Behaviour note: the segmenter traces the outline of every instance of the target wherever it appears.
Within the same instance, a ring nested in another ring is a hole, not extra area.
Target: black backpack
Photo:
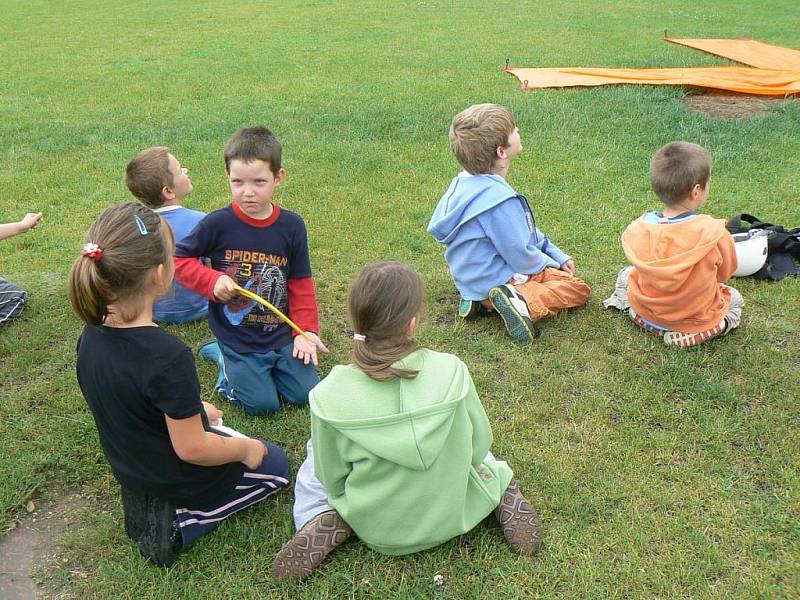
[[[748,232],[753,229],[761,229],[769,231],[767,261],[761,269],[752,275],[754,279],[777,281],[782,279],[788,275],[795,276],[800,276],[800,270],[794,260],[800,259],[800,227],[788,230],[782,226],[764,222],[749,214],[740,214],[730,219],[727,224],[728,231],[733,234]]]

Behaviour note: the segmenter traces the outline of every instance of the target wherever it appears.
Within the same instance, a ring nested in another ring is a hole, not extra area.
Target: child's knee
[[[731,309],[737,309],[741,312],[741,308],[745,305],[745,301],[742,295],[735,287],[727,286],[730,291],[731,297],[731,301],[730,305]]]
[[[279,487],[284,487],[288,485],[290,477],[288,456],[282,448],[268,441],[264,441],[268,449],[267,453],[262,464],[263,467],[271,474],[281,478],[286,481],[273,480],[273,483]]]
[[[561,296],[564,300],[566,307],[574,307],[581,306],[587,303],[591,292],[590,286],[580,279],[569,275],[569,279],[563,282],[559,281],[558,283],[561,288]]]
[[[276,379],[276,384],[281,395],[286,402],[299,405],[308,404],[310,391],[319,383],[319,376],[313,365],[304,365],[302,368],[290,373],[283,375]]]
[[[573,286],[576,292],[582,301],[583,304],[587,302],[591,292],[590,286],[583,281],[577,278],[574,278]]]
[[[632,272],[634,267],[629,265],[622,268],[618,273],[616,283],[617,286],[622,286],[627,288],[631,272]]]
[[[287,390],[287,392],[283,394],[286,401],[292,404],[301,405],[308,404],[311,387],[302,386],[298,386],[293,389]]]
[[[241,407],[248,416],[258,416],[277,412],[280,406],[277,394],[271,390],[263,390],[259,393],[247,392],[243,392],[239,390],[234,390],[233,396],[233,400],[237,405]]]

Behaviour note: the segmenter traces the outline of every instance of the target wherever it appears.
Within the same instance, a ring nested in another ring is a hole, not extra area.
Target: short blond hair
[[[711,175],[712,160],[707,150],[698,144],[682,141],[675,141],[667,144],[658,150],[651,160],[650,165],[650,176],[652,188],[666,206],[676,205],[687,199],[695,185],[699,185],[704,189],[707,185]]]
[[[458,161],[467,172],[474,175],[492,173],[496,165],[498,147],[508,148],[508,141],[516,126],[512,110],[502,105],[485,103],[471,106],[456,115],[451,125],[449,134],[452,149]]]

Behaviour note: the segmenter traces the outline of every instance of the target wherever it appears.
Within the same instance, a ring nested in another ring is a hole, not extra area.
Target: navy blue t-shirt
[[[236,215],[232,207],[228,206],[207,215],[176,247],[176,257],[209,257],[212,268],[228,275],[242,287],[263,297],[285,314],[289,313],[288,298],[288,280],[312,276],[305,225],[301,217],[295,213],[275,206],[277,217],[270,225],[263,227],[246,223]],[[260,304],[240,295],[226,304],[210,302],[208,318],[211,330],[222,343],[239,353],[267,352],[281,348],[292,342],[291,329],[276,315]]]

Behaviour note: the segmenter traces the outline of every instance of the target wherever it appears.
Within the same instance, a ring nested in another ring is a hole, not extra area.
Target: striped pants
[[[0,277],[0,325],[7,323],[19,316],[23,309],[27,300],[27,292],[15,285],[7,282],[4,278]]]
[[[186,548],[202,535],[215,529],[224,519],[241,510],[261,501],[289,484],[289,469],[287,456],[281,448],[267,441],[268,452],[258,469],[245,471],[234,490],[222,500],[210,506],[177,508],[176,515],[182,536],[182,547]]]

